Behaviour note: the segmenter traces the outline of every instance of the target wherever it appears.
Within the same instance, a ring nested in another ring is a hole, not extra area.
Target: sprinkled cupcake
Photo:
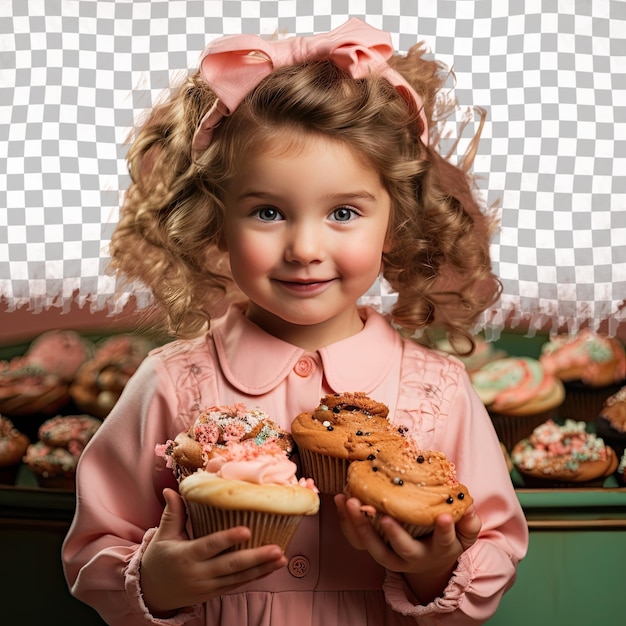
[[[560,417],[592,422],[599,413],[606,399],[618,391],[626,383],[626,355],[624,347],[618,339],[605,336],[585,329],[574,335],[557,335],[543,345],[539,359],[546,371],[562,380],[565,386],[566,394],[565,400],[560,410]]]
[[[587,423],[583,421],[566,420],[562,426],[551,420],[535,428],[531,436],[519,442],[512,450],[511,457],[514,465],[523,478],[526,487],[601,487],[606,478],[616,470],[618,462],[615,452],[593,433],[586,432]]]
[[[547,373],[539,361],[529,357],[507,357],[486,364],[471,375],[471,381],[478,395],[485,405],[487,409],[499,438],[508,450],[519,440],[530,435],[534,428],[548,419],[555,418],[565,396],[563,384],[557,377]]]
[[[231,442],[244,442],[249,440],[258,445],[271,441],[275,442],[286,454],[289,459],[294,451],[294,443],[290,434],[283,430],[264,412],[257,408],[247,408],[243,403],[237,403],[231,406],[215,406],[205,409],[188,429],[179,433],[174,439],[155,446],[156,455],[166,460],[166,466],[172,470],[178,481],[200,469],[204,469],[211,458],[225,451],[227,445]]]
[[[301,413],[293,421],[291,427],[292,435],[297,445],[303,473],[313,478],[320,492],[329,494],[342,493],[345,487],[348,465],[355,460],[363,460],[385,441],[390,441],[400,445],[404,440],[407,428],[389,423],[387,406],[370,398],[363,392],[330,394],[323,397],[314,411]]]
[[[95,345],[95,354],[80,367],[69,389],[70,396],[79,410],[104,420],[116,403],[130,378],[150,351],[157,345],[145,337],[126,333],[108,337]]]
[[[93,353],[93,344],[72,330],[53,330],[42,334],[33,341],[24,355],[15,357],[9,361],[0,361],[0,412],[11,419],[17,428],[32,440],[36,440],[38,428],[44,420],[59,411],[69,403],[69,386],[79,368]]]
[[[232,549],[241,549],[274,543],[286,549],[295,531],[305,515],[315,514],[320,506],[318,492],[312,479],[297,478],[297,464],[290,459],[295,449],[290,434],[284,431],[262,410],[238,403],[231,406],[212,406],[203,411],[188,429],[178,434],[174,439],[155,446],[155,452],[172,471],[179,484],[179,491],[185,502],[191,523],[194,538],[239,525],[248,526],[252,533],[250,540]]]
[[[220,452],[209,459],[205,467],[182,479],[178,487],[188,509],[194,538],[239,525],[247,526],[251,531],[251,538],[244,543],[234,546],[233,550],[256,547],[268,544],[277,544],[285,551],[304,516],[317,514],[319,507],[319,496],[313,480],[296,477],[297,467],[275,440],[258,443],[251,439],[228,442]]]
[[[384,536],[380,523],[382,515],[389,515],[404,525],[405,529],[415,537],[432,532],[437,516],[444,513],[452,514],[455,523],[459,521],[473,501],[466,487],[458,481],[454,465],[448,461],[444,453],[428,450],[421,450],[407,441],[405,445],[383,445],[379,451],[372,453],[368,459],[351,463],[348,469],[346,495],[357,497],[363,504],[363,512],[371,517],[374,527]]]
[[[67,490],[75,489],[75,477],[77,464],[82,452],[87,444],[101,425],[102,421],[90,415],[77,415],[75,416],[57,416],[45,421],[39,429],[38,434],[39,440],[28,446],[23,461],[35,476],[39,485],[46,488],[59,488]]]

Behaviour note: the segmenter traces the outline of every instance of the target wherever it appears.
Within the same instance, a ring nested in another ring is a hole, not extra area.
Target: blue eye
[[[357,214],[355,210],[349,207],[339,207],[332,212],[331,218],[335,221],[341,222],[345,222],[349,221],[354,218]]]
[[[282,218],[280,212],[276,208],[272,207],[264,207],[257,209],[256,213],[258,218],[264,221],[276,221]]]

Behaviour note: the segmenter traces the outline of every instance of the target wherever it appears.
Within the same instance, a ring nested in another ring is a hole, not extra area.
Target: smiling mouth
[[[276,279],[276,282],[290,290],[301,292],[311,292],[320,289],[334,281],[333,279],[319,280],[297,281],[284,280]]]

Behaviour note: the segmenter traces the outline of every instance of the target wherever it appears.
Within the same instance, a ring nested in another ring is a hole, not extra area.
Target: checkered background
[[[313,0],[208,1],[152,0],[0,0],[0,292],[11,309],[25,305],[34,310],[68,305],[73,297],[96,310],[122,305],[128,293],[115,300],[116,280],[106,274],[106,247],[118,215],[119,197],[129,182],[124,159],[128,132],[171,82],[195,66],[206,42],[225,33],[306,34],[332,29],[355,15],[390,33],[399,52],[422,38],[436,57],[454,69],[459,110],[443,129],[453,141],[472,104],[484,107],[488,116],[474,170],[487,206],[498,201],[502,226],[492,245],[494,267],[505,285],[501,301],[480,325],[499,329],[507,316],[530,321],[531,327],[553,328],[589,322],[595,327],[608,319],[611,334],[626,317],[626,145],[626,2],[619,0],[335,0]],[[386,309],[394,297],[378,282],[364,299]],[[460,153],[477,125],[473,117],[460,142]],[[149,301],[149,294],[137,287],[140,306]]]

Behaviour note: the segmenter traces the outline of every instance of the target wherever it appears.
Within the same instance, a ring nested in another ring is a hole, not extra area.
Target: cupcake
[[[557,416],[557,412],[565,397],[565,392],[562,382],[556,377],[547,373],[539,361],[530,357],[506,357],[487,364],[471,375],[471,381],[478,395],[485,405],[490,416],[499,439],[509,451],[516,442],[530,435],[535,427],[547,420]]]
[[[466,487],[457,481],[454,466],[443,453],[429,450],[420,450],[409,442],[399,446],[386,443],[366,460],[352,462],[348,468],[346,494],[358,498],[363,504],[363,512],[371,517],[372,524],[383,537],[380,521],[383,515],[388,515],[399,521],[412,536],[418,537],[432,532],[437,516],[443,513],[451,514],[456,522],[463,516],[473,501]]]
[[[618,339],[607,337],[585,329],[574,335],[557,335],[543,345],[539,359],[546,371],[564,381],[566,396],[560,411],[560,417],[591,422],[599,414],[606,399],[618,391],[626,383],[626,357],[624,347]]]
[[[274,543],[285,551],[304,516],[317,514],[319,507],[319,496],[312,479],[296,478],[297,465],[288,458],[284,450],[273,440],[260,444],[250,439],[241,442],[232,441],[208,460],[205,468],[181,479],[179,486],[180,494],[186,504],[193,533],[195,538],[239,525],[247,526],[251,531],[250,540],[234,546],[233,550],[251,548]]]
[[[25,355],[0,363],[0,413],[11,418],[17,428],[32,440],[37,439],[37,430],[43,421],[63,408],[69,401],[69,386],[81,365],[91,356],[93,348],[92,343],[71,330],[55,330],[46,332],[33,341]]]
[[[128,381],[151,350],[157,345],[145,337],[129,334],[120,334],[106,339],[95,345],[95,354],[80,367],[69,389],[70,394],[78,410],[102,419],[106,417],[117,401]]]
[[[290,459],[294,449],[294,443],[290,434],[283,430],[265,413],[257,408],[249,409],[243,404],[239,403],[231,406],[218,406],[210,407],[201,412],[198,417],[187,430],[180,432],[175,438],[155,446],[155,454],[165,459],[167,467],[172,470],[178,481],[200,469],[204,470],[209,459],[225,450],[228,442],[244,442],[250,440],[258,445],[270,441],[275,441]]]
[[[583,421],[566,420],[562,426],[552,420],[548,421],[535,428],[531,436],[517,443],[512,450],[511,457],[514,465],[522,477],[526,487],[556,488],[561,487],[601,487],[607,477],[613,473],[618,466],[618,459],[614,451],[600,438],[586,430],[587,423]]]
[[[388,421],[388,406],[373,400],[360,391],[355,393],[330,394],[323,397],[315,411],[301,413],[292,422],[291,433],[298,447],[298,453],[304,475],[312,477],[321,493],[334,494],[344,492],[348,466],[352,461],[366,459],[375,447],[381,445],[383,441],[391,441],[399,444],[404,441],[406,427],[395,426]]]
[[[609,397],[604,401],[604,405],[595,421],[596,433],[604,440],[607,445],[611,446],[619,457],[623,456],[626,446],[626,385],[615,394]]]
[[[10,420],[0,416],[0,483],[12,485],[15,484],[16,477],[24,454],[30,443],[28,437],[16,429]]]
[[[100,419],[87,415],[78,415],[74,416],[59,416],[46,420],[39,429],[38,434],[39,440],[28,446],[23,461],[35,476],[39,486],[47,488],[57,488],[72,490],[75,486],[75,477],[77,464],[84,448],[102,423]]]

